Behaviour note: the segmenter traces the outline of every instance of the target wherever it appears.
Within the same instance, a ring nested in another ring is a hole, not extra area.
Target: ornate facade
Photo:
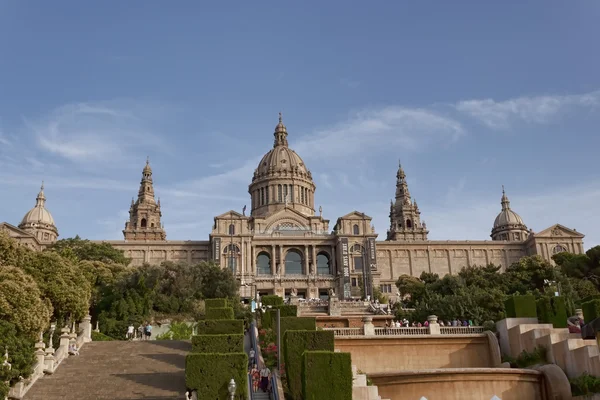
[[[212,259],[224,268],[230,268],[240,281],[242,297],[253,297],[258,290],[261,294],[274,293],[284,296],[294,291],[306,298],[327,297],[331,288],[341,298],[360,297],[362,286],[370,293],[373,286],[394,297],[396,293],[394,283],[401,274],[419,276],[423,271],[443,275],[456,272],[466,266],[493,263],[505,267],[527,255],[539,255],[550,261],[553,254],[563,251],[583,253],[583,234],[558,224],[537,233],[528,229],[519,215],[511,209],[509,200],[503,188],[500,212],[494,222],[490,241],[428,241],[428,231],[416,201],[411,197],[403,168],[399,166],[396,177],[395,199],[390,206],[390,226],[385,240],[379,241],[369,216],[361,212],[355,211],[338,218],[332,228],[320,209],[316,213],[314,198],[316,186],[311,173],[300,156],[288,146],[288,133],[280,115],[274,134],[273,148],[262,158],[253,175],[249,188],[251,207],[249,215],[232,210],[215,217],[208,241],[167,241],[161,218],[160,200],[155,201],[151,167],[148,161],[144,167],[137,200],[132,200],[129,219],[125,224],[124,241],[107,241],[125,252],[135,265],[168,261],[194,263]],[[40,249],[56,240],[58,231],[50,214],[45,208],[46,199],[42,187],[34,208],[27,213],[18,227],[3,222],[0,227],[31,248]]]

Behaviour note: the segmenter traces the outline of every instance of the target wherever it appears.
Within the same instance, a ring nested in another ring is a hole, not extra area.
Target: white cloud
[[[529,123],[546,124],[571,107],[600,107],[600,90],[588,93],[577,95],[559,95],[524,97],[515,98],[504,101],[497,101],[490,99],[467,100],[459,102],[455,106],[458,111],[466,114],[478,120],[489,127],[495,129],[507,128],[513,120],[520,120]]]
[[[47,116],[39,120],[25,119],[26,126],[34,133],[37,144],[42,150],[73,162],[84,164],[95,163],[101,163],[105,165],[112,165],[129,159],[133,151],[158,150],[165,151],[169,148],[167,144],[152,127],[152,123],[160,112],[161,106],[149,103],[142,103],[127,101],[114,101],[103,103],[78,103],[65,105],[53,111]]]
[[[333,126],[303,137],[292,143],[292,147],[305,158],[318,159],[348,158],[353,155],[375,150],[384,150],[393,147],[401,147],[408,151],[420,150],[423,146],[434,141],[443,141],[450,142],[456,140],[465,134],[465,130],[459,121],[430,109],[411,108],[392,106],[379,109],[365,110],[352,114],[349,119]]]

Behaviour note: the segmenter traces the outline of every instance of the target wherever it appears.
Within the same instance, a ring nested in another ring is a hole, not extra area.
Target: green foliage
[[[114,263],[126,266],[132,261],[125,257],[123,251],[115,248],[109,243],[104,242],[100,243],[94,243],[88,240],[84,240],[77,236],[77,237],[58,240],[52,245],[48,247],[48,250],[55,251],[64,257],[76,261],[98,261],[104,263]]]
[[[49,326],[50,318],[52,307],[49,301],[43,298],[40,290],[37,284],[32,277],[19,268],[8,266],[0,266],[0,321],[5,321],[14,324],[18,333],[30,338],[35,338]]]
[[[580,396],[589,395],[597,393],[600,393],[600,377],[592,376],[587,373],[585,373],[580,376],[576,378],[570,379],[571,390],[573,396]]]
[[[334,400],[352,400],[352,394],[353,378],[350,353],[338,353],[327,351],[305,351],[303,354],[302,377],[303,400],[319,400],[323,399]]]
[[[285,368],[289,392],[293,400],[302,400],[302,375],[303,355],[304,351],[308,351],[321,350],[334,352],[334,335],[333,331],[301,331],[287,330],[283,337]]]
[[[588,323],[599,317],[600,317],[600,299],[595,299],[586,302],[581,305],[585,321]]]
[[[219,335],[196,335],[192,336],[192,353],[238,353],[244,351],[244,334],[221,334]]]
[[[234,318],[234,313],[233,308],[229,307],[225,307],[221,308],[210,308],[206,310],[206,320],[228,320]]]
[[[192,337],[193,333],[193,325],[185,322],[172,322],[169,327],[168,331],[160,335],[156,335],[156,340],[188,340]]]
[[[115,339],[102,333],[94,331],[92,331],[91,335],[92,341],[114,341]]]
[[[545,364],[547,363],[547,349],[542,346],[538,346],[532,352],[528,352],[523,350],[516,359],[508,356],[503,356],[503,362],[509,362],[512,368],[526,368],[534,365]]]
[[[505,302],[506,314],[508,318],[536,318],[537,316],[536,303],[535,296],[531,295],[526,295],[524,296],[513,296],[508,298]]]
[[[556,254],[552,258],[560,268],[564,275],[568,277],[584,281],[589,281],[595,286],[596,290],[600,289],[600,246],[595,246],[584,253],[586,254],[579,254],[577,255],[565,252]]]
[[[205,302],[205,309],[207,310],[211,308],[225,308],[229,306],[228,303],[227,299],[222,298],[218,298],[216,299],[206,299]]]
[[[487,321],[483,322],[482,326],[485,332],[486,331],[490,331],[495,333],[497,329],[495,324],[494,321]]]
[[[235,381],[237,386],[235,400],[246,400],[248,395],[247,387],[248,385],[247,376],[248,356],[244,353],[217,354],[215,353],[191,353],[186,356],[185,375],[186,373],[186,387],[193,390],[197,390],[197,395],[198,399],[216,400],[229,399],[228,388],[228,384],[232,377]]]
[[[264,313],[262,313],[262,317],[261,323],[263,328],[268,329],[275,327],[276,323],[276,310],[279,309],[280,311],[280,317],[296,317],[298,313],[296,305],[280,305],[278,306],[273,306],[273,308],[269,309]]]
[[[15,325],[6,321],[0,320],[0,348],[2,351],[0,354],[3,355],[5,350],[8,351],[9,358],[8,360],[11,365],[11,369],[2,368],[0,362],[0,382],[4,382],[8,381],[13,384],[19,381],[19,376],[26,378],[33,372],[32,368],[35,361],[34,350],[34,341],[30,338],[19,334]]]
[[[316,331],[316,318],[312,317],[281,317],[280,320],[281,325],[280,330],[280,334],[284,337],[285,332],[289,330],[299,330]]]
[[[556,328],[567,328],[567,319],[568,317],[564,297],[554,297],[544,296],[537,300],[537,314],[540,321],[544,323],[551,323]]]
[[[263,306],[269,306],[267,305],[276,306],[283,305],[285,300],[281,297],[277,295],[265,295],[260,298],[260,300]]]
[[[243,334],[244,328],[242,320],[232,320],[203,320],[198,322],[196,326],[197,331],[199,335],[207,335],[230,334]]]

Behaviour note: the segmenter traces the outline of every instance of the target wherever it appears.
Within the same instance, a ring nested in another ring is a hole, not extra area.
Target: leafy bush
[[[334,400],[352,400],[353,377],[351,363],[351,357],[350,353],[338,353],[327,351],[305,351],[303,355],[302,374],[302,386],[303,400],[319,400],[323,399]]]
[[[594,299],[589,301],[582,304],[582,309],[584,317],[585,322],[588,323],[599,317],[600,317],[600,299]]]
[[[234,313],[233,308],[229,307],[225,307],[221,308],[210,308],[206,310],[206,320],[227,320],[234,319]]]
[[[228,303],[227,299],[223,298],[218,298],[216,299],[206,299],[205,302],[205,309],[207,310],[211,308],[225,308],[229,306]]]
[[[203,320],[198,322],[196,326],[199,335],[205,335],[228,334],[243,334],[244,331],[243,322],[242,320]]]
[[[567,318],[568,318],[565,301],[565,297],[554,297],[544,296],[537,300],[537,312],[540,321],[544,323],[551,323],[556,328],[567,328]]]
[[[291,330],[307,330],[312,331],[316,330],[316,318],[312,317],[282,317],[280,320],[281,325],[280,329],[280,333],[283,338],[286,331]]]
[[[531,295],[527,295],[521,296],[516,295],[510,297],[505,301],[506,315],[509,318],[536,318],[537,316],[536,303],[535,296]]]
[[[188,340],[192,337],[193,333],[193,325],[185,322],[172,322],[169,327],[168,331],[160,335],[156,335],[156,340]]]
[[[216,400],[221,399],[229,399],[228,388],[229,381],[233,378],[237,385],[235,400],[247,400],[248,393],[247,388],[248,384],[247,377],[248,356],[244,353],[232,353],[228,354],[206,353],[191,353],[186,356],[185,375],[186,373],[186,387],[192,390],[196,390],[198,399]]]
[[[334,352],[334,335],[333,331],[299,331],[289,330],[283,335],[285,368],[289,391],[290,395],[293,400],[302,400],[302,378],[303,352],[308,351],[321,350]]]
[[[92,341],[114,341],[115,339],[102,333],[94,331],[92,331],[91,335]]]
[[[19,334],[15,325],[6,321],[0,321],[0,356],[4,355],[5,350],[8,350],[9,360],[12,368],[9,370],[1,367],[0,361],[0,382],[4,382],[8,381],[13,384],[19,380],[19,376],[26,378],[33,372],[32,368],[35,361],[34,348],[34,344],[33,340],[25,336]]]
[[[244,334],[220,334],[218,335],[196,335],[192,336],[192,353],[238,353],[244,351]]]
[[[269,306],[267,305],[275,306],[284,305],[284,299],[281,297],[277,295],[265,295],[260,298],[260,300],[263,306]]]
[[[495,321],[485,321],[482,325],[484,331],[490,331],[495,333],[496,331],[496,324],[493,322]]]
[[[600,378],[598,377],[592,376],[585,372],[584,374],[576,378],[570,379],[571,388],[573,396],[580,396],[593,394],[600,393]]]
[[[503,362],[509,362],[512,368],[526,368],[534,365],[547,363],[547,349],[542,346],[537,346],[532,352],[528,352],[524,350],[520,353],[516,359],[509,356],[503,356]]]
[[[280,311],[280,317],[296,317],[298,313],[296,305],[280,305],[278,306],[274,306],[270,309],[263,313],[261,323],[263,328],[267,329],[275,327],[276,313],[278,308]]]

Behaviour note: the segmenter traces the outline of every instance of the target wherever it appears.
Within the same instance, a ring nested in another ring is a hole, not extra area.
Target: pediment
[[[559,224],[556,224],[539,232],[534,234],[535,237],[572,237],[583,238],[585,235],[582,234],[573,229],[571,229]]]
[[[215,219],[241,219],[248,218],[248,217],[241,214],[240,213],[233,210],[231,210],[227,212],[222,214],[215,217]]]
[[[2,222],[1,224],[0,222],[0,231],[4,231],[7,232],[10,237],[17,238],[34,238],[35,240],[35,236],[31,235],[30,233],[26,232],[19,228],[13,225],[6,222]]]
[[[364,220],[366,219],[371,220],[373,219],[369,216],[361,212],[355,210],[339,218],[340,219],[349,219]]]

